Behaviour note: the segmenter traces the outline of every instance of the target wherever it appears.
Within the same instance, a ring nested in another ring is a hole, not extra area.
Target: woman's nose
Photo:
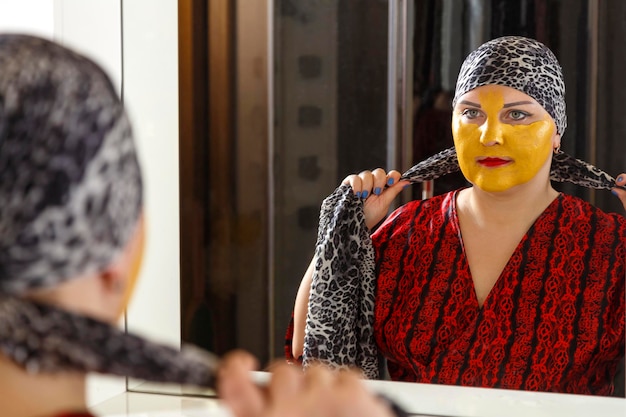
[[[487,120],[481,127],[481,131],[480,142],[485,146],[492,146],[498,144],[503,144],[502,127],[500,121],[491,121]]]

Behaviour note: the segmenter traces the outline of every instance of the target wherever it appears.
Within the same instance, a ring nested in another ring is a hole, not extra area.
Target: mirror
[[[460,64],[468,52],[487,39],[511,33],[535,37],[552,48],[563,66],[566,77],[569,125],[563,140],[563,150],[615,174],[624,170],[626,121],[617,110],[624,99],[623,56],[614,53],[626,37],[625,4],[619,1],[398,0],[292,0],[244,2],[217,0],[205,2],[179,1],[180,92],[181,332],[182,342],[191,342],[218,353],[241,347],[254,353],[264,363],[283,356],[284,334],[300,279],[313,253],[320,203],[347,174],[371,167],[392,165],[403,170],[435,149],[421,138],[440,127],[423,124],[424,113],[444,109],[443,113],[426,119],[446,125],[446,93],[452,92]],[[564,185],[561,189],[589,200],[605,210],[621,212],[622,208],[610,193],[597,193]],[[437,194],[457,183],[435,182]],[[448,139],[442,138],[437,147],[446,147]]]

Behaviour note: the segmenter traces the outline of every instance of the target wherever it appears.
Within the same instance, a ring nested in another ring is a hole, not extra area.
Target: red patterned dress
[[[625,348],[625,298],[626,218],[617,214],[607,214],[578,198],[562,194],[545,210],[522,239],[481,308],[478,304],[467,260],[464,252],[455,203],[457,191],[422,201],[412,202],[396,210],[372,236],[376,252],[378,278],[375,311],[375,335],[377,346],[388,361],[389,373],[393,380],[530,390],[609,395],[614,391],[612,381]]]

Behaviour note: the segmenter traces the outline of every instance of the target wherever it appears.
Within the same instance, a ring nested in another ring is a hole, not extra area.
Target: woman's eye
[[[516,121],[520,121],[525,119],[525,118],[529,116],[529,113],[523,111],[517,110],[513,110],[509,112],[509,117],[514,120]]]
[[[469,119],[474,119],[480,116],[480,112],[476,109],[466,109],[462,112],[462,116],[466,117]]]

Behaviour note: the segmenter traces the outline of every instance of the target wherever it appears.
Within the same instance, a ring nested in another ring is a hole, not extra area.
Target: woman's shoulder
[[[577,231],[584,234],[588,234],[590,225],[595,235],[610,234],[616,236],[626,244],[626,218],[622,214],[610,212],[606,212],[592,204],[578,197],[566,194],[562,194],[560,200],[561,213],[558,216],[558,221],[569,230],[572,232]]]
[[[610,219],[618,224],[626,225],[626,217],[622,214],[610,212],[606,212],[600,208],[579,197],[563,193],[561,196],[561,203],[564,213],[568,215],[582,218],[587,217],[594,217],[604,219]]]

